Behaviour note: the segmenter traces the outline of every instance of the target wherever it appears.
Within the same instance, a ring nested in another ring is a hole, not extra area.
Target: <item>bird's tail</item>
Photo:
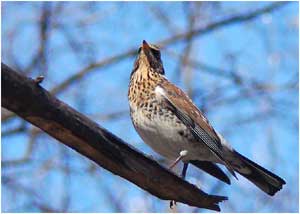
[[[280,190],[285,183],[283,179],[264,168],[235,151],[234,150],[235,161],[233,161],[232,165],[235,171],[242,175],[266,193],[272,196],[278,191]]]

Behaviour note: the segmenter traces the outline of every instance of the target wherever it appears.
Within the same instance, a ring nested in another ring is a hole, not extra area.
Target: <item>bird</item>
[[[172,162],[169,169],[172,169],[178,162],[183,161],[183,169],[181,175],[185,179],[188,164],[194,165],[207,173],[228,184],[231,183],[229,178],[217,164],[224,165],[233,176],[237,179],[236,172],[247,179],[264,192],[273,197],[286,183],[283,179],[236,151],[225,139],[221,134],[214,129],[208,120],[198,107],[192,101],[185,92],[169,81],[166,76],[161,56],[160,48],[156,45],[148,44],[144,39],[138,50],[137,57],[134,63],[134,67],[131,73],[128,92],[128,96],[130,111],[130,116],[134,127],[144,142],[150,146],[154,151]]]

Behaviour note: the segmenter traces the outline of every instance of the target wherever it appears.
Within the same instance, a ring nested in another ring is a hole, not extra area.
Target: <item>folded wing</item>
[[[213,128],[200,110],[196,107],[188,96],[181,90],[171,83],[166,80],[163,84],[158,85],[155,90],[157,98],[161,101],[164,106],[173,112],[182,123],[185,124],[194,136],[197,141],[206,145],[209,149],[217,158],[221,160],[231,173],[236,177],[233,169],[230,165],[224,158],[222,145],[219,137]]]

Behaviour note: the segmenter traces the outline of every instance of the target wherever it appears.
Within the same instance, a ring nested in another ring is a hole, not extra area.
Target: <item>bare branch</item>
[[[271,12],[287,4],[289,2],[275,2],[265,7],[246,14],[236,15],[226,19],[212,23],[208,24],[206,27],[197,29],[187,32],[179,34],[176,35],[161,42],[164,46],[176,42],[183,40],[184,40],[193,36],[197,36],[201,35],[202,36],[215,30],[225,27],[229,25],[236,24],[253,20],[253,19],[257,18],[263,14]]]
[[[62,91],[70,85],[76,81],[84,77],[84,76],[97,68],[100,68],[111,64],[116,63],[122,60],[127,57],[132,56],[135,54],[136,50],[134,49],[122,54],[111,57],[108,58],[95,63],[93,63],[82,69],[74,75],[70,77],[54,88],[51,91],[52,94],[57,94]]]
[[[261,9],[246,14],[238,15],[219,21],[209,24],[205,27],[178,34],[157,43],[164,47],[179,41],[186,40],[187,38],[191,38],[197,36],[202,36],[213,31],[224,27],[229,25],[243,22],[250,21],[260,16],[265,13],[267,13],[279,8],[289,2],[275,2]],[[82,78],[89,73],[97,68],[99,68],[113,64],[132,56],[136,55],[136,47],[125,52],[115,56],[104,59],[98,62],[93,63],[82,69],[74,75],[70,77],[61,83],[51,90],[51,94],[56,94],[60,92],[69,86],[76,81]]]
[[[14,128],[1,132],[1,136],[4,137],[5,137],[15,134],[26,131],[26,125],[27,124],[23,123],[18,126]]]

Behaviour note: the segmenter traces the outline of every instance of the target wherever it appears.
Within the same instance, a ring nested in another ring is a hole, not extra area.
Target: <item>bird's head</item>
[[[138,51],[138,55],[137,59],[135,63],[135,67],[136,71],[139,67],[145,66],[147,69],[151,69],[153,72],[157,72],[161,74],[164,74],[164,70],[159,47],[155,45],[149,44],[144,40],[143,40],[142,44]]]

